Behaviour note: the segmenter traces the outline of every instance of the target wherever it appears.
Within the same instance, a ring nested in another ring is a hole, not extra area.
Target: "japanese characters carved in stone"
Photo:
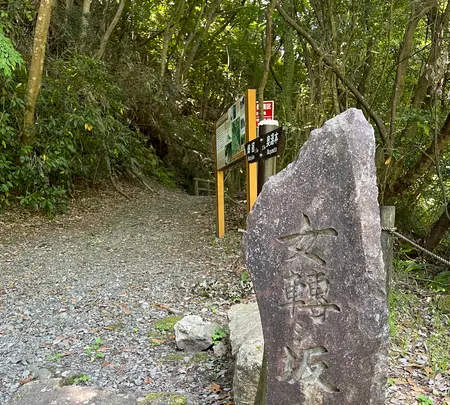
[[[381,233],[374,162],[375,146],[373,130],[359,110],[351,109],[326,123],[323,128],[313,131],[310,138],[302,148],[296,161],[266,183],[248,219],[245,246],[247,264],[253,278],[262,320],[267,360],[267,405],[384,405],[387,362],[387,321],[385,277],[380,240]]]

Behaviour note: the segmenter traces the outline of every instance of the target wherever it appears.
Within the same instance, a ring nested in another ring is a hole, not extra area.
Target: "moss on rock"
[[[144,400],[139,403],[139,405],[187,405],[187,397],[183,395],[174,393],[167,393],[161,392],[163,393],[152,393],[147,395]]]
[[[438,298],[438,307],[442,312],[450,314],[450,295],[443,295]]]
[[[174,327],[175,324],[183,318],[179,316],[168,316],[164,318],[163,318],[155,323],[154,326],[157,330],[162,331],[173,331]]]

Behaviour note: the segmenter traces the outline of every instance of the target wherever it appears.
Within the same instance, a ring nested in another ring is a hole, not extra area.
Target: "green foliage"
[[[47,165],[58,182],[70,184],[70,179],[76,175],[95,181],[108,175],[108,159],[113,168],[122,169],[126,168],[150,173],[158,163],[151,150],[145,148],[141,135],[132,131],[127,124],[125,116],[125,107],[122,103],[120,89],[112,84],[102,62],[80,55],[76,55],[67,61],[59,59],[52,60],[49,67],[53,73],[46,81],[38,107],[42,111],[39,123],[39,138],[42,142],[47,159]]]
[[[439,273],[430,281],[429,285],[434,291],[441,292],[449,292],[450,290],[450,271],[444,271]]]
[[[147,394],[143,401],[139,402],[139,405],[151,405],[155,403],[165,403],[168,405],[184,405],[188,404],[186,396],[174,393],[163,393],[153,393]]]
[[[427,396],[423,394],[421,394],[417,396],[416,399],[419,405],[433,405],[434,401],[430,398]]]
[[[418,305],[419,301],[417,297],[410,293],[405,293],[395,288],[391,288],[389,295],[389,303],[388,301],[389,314],[388,323],[390,335],[400,346],[404,345],[405,334],[399,333],[399,327],[406,308],[413,308]]]
[[[419,262],[411,259],[403,260],[398,259],[394,259],[394,266],[397,271],[401,273],[409,273],[419,271],[423,271],[427,269],[428,264]]]
[[[62,358],[63,357],[61,352],[60,354],[59,352],[54,355],[48,357],[48,358],[50,361],[59,362]]]
[[[97,337],[92,345],[88,346],[84,351],[84,353],[90,357],[90,362],[94,362],[95,360],[99,360],[105,358],[105,354],[102,350],[101,352],[101,347],[104,343],[104,342],[101,338]]]
[[[409,259],[405,260],[394,259],[394,267],[396,268],[398,275],[402,275],[405,277],[415,277],[419,279],[422,284],[436,292],[446,292],[450,291],[450,271],[439,271],[440,268],[428,263],[423,263],[416,260]],[[401,249],[403,253],[407,253],[413,250],[411,247],[406,247]]]
[[[84,374],[80,374],[78,375],[72,376],[64,379],[60,384],[62,386],[68,386],[76,384],[80,384],[83,385],[87,383],[92,378],[89,376]]]
[[[433,333],[431,333],[427,341],[427,345],[430,359],[429,360],[433,373],[436,374],[441,373],[449,375],[450,369],[450,343],[448,340],[449,327],[450,325],[448,316],[443,314],[436,310],[432,316]]]
[[[32,148],[24,148],[18,143],[20,126],[17,118],[23,112],[23,102],[20,96],[24,88],[23,83],[8,79],[5,83],[1,100],[8,110],[0,115],[0,205],[6,205],[13,199],[17,200],[22,206],[51,213],[65,209],[68,192],[73,188],[74,180],[81,179],[96,183],[103,181],[111,176],[138,173],[150,174],[158,168],[159,162],[152,149],[147,147],[141,134],[131,129],[126,117],[126,108],[122,102],[120,89],[113,85],[103,63],[81,55],[75,55],[66,60],[57,58],[49,61],[48,66],[49,75],[45,78],[38,105],[39,115],[36,124],[37,144]]]
[[[75,377],[73,379],[73,384],[83,384],[87,383],[90,379],[90,377],[86,375],[79,375],[81,376]]]
[[[212,340],[214,345],[216,345],[223,339],[227,336],[227,335],[226,331],[222,328],[216,328],[212,336]]]
[[[160,183],[165,185],[169,187],[176,187],[176,174],[171,171],[170,170],[163,167],[157,167],[153,172],[154,177],[156,177]]]
[[[16,50],[9,39],[3,34],[3,28],[0,24],[0,71],[5,77],[10,78],[15,68],[23,64],[23,61],[21,56]]]
[[[440,374],[448,375],[450,368],[450,342],[448,338],[450,319],[445,313],[432,305],[428,305],[420,294],[415,278],[419,276],[419,281],[426,287],[426,279],[421,278],[423,270],[422,266],[415,266],[409,261],[395,260],[394,273],[389,293],[389,315],[388,322],[391,340],[396,350],[402,356],[408,357],[414,349],[418,341],[423,341],[427,352],[427,362],[424,367],[430,377]],[[409,285],[414,286],[414,294],[404,287]],[[429,295],[429,290],[422,290]],[[401,284],[396,284],[399,279]],[[427,302],[432,302],[430,298]]]

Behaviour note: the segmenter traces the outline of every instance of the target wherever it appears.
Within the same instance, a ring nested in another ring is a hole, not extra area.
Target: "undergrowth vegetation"
[[[123,102],[121,90],[115,85],[102,62],[82,55],[75,54],[67,59],[55,58],[48,61],[48,74],[44,80],[38,105],[39,119],[36,124],[36,144],[32,147],[26,147],[20,144],[20,116],[24,106],[24,78],[20,71],[15,77],[4,81],[0,102],[5,106],[1,115],[0,142],[3,151],[0,155],[0,205],[8,204],[17,199],[21,205],[48,212],[63,208],[76,180],[82,180],[95,184],[117,174],[150,174],[162,171],[153,148],[145,143],[143,135],[137,129],[132,129],[126,115],[126,107]]]
[[[450,342],[448,338],[450,331],[450,306],[443,305],[450,296],[450,284],[436,284],[433,279],[429,279],[429,273],[428,266],[411,260],[402,260],[396,259],[394,263],[394,272],[389,291],[389,324],[393,353],[404,363],[405,367],[413,365],[413,368],[419,369],[429,378],[433,378],[440,374],[450,379]]]

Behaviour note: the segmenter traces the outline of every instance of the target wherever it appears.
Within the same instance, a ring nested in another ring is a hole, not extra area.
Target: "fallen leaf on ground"
[[[221,387],[219,384],[214,383],[210,385],[205,388],[210,391],[215,393],[220,392],[222,388]]]
[[[33,375],[30,375],[30,376],[26,378],[19,381],[19,384],[22,385],[26,384],[30,382],[34,379]]]

